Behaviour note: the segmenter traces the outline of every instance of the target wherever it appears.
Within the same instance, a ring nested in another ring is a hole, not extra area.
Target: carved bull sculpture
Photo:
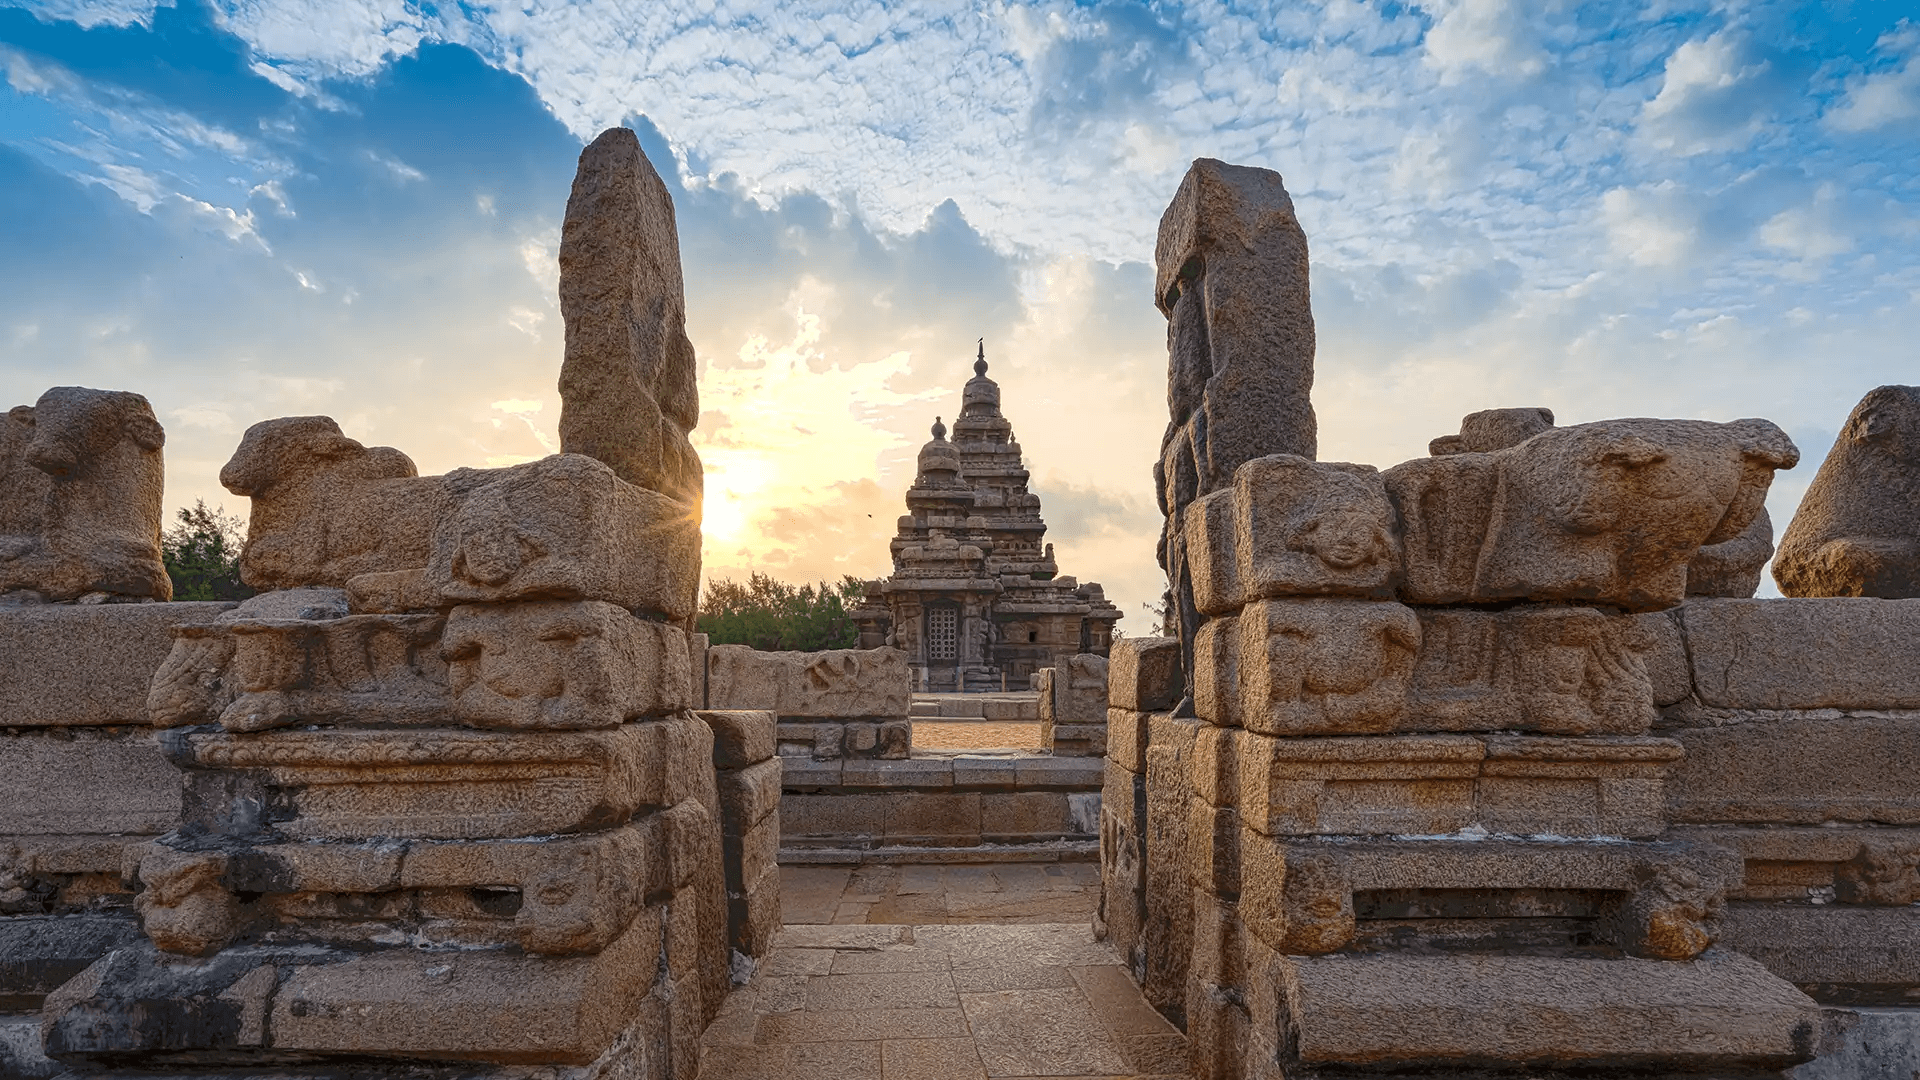
[[[309,416],[266,420],[249,428],[234,455],[219,474],[223,487],[252,500],[248,539],[239,561],[243,580],[255,588],[270,589],[320,585],[342,587],[356,575],[425,567],[430,557],[434,527],[452,508],[442,476],[420,477],[411,459],[393,447],[368,447],[345,436],[331,417]]]
[[[115,598],[169,600],[173,592],[160,555],[164,432],[147,400],[136,393],[58,386],[45,392],[34,405],[11,409],[0,432],[0,592],[30,590],[53,602],[100,594]]]
[[[1781,429],[1766,420],[1748,419],[1725,423],[1685,420],[1621,419],[1546,430],[1504,450],[1416,459],[1386,472],[1386,486],[1403,523],[1407,575],[1402,597],[1409,603],[1434,604],[1536,600],[1586,601],[1641,611],[1676,606],[1687,594],[1688,563],[1704,548],[1736,541],[1756,525],[1774,470],[1795,465],[1799,451]]]
[[[1886,598],[1920,598],[1920,387],[1889,385],[1870,391],[1854,409],[1808,489],[1783,538],[1772,572],[1784,595],[1795,597],[1856,596]]]

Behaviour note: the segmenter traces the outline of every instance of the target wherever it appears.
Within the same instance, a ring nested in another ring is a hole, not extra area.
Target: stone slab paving
[[[1061,862],[954,865],[781,866],[782,916],[788,924],[985,924],[1090,923],[1098,903],[1101,873],[1096,863]]]
[[[1110,948],[1095,939],[1087,922],[1016,925],[964,924],[921,925],[857,924],[787,925],[747,986],[736,989],[704,1037],[703,1076],[751,1080],[1024,1080],[1045,1077],[1173,1079],[1187,1077],[1185,1036],[1145,1004]]]

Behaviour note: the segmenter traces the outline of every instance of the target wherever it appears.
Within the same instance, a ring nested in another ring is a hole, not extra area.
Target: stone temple
[[[1037,495],[1027,491],[1029,476],[1010,422],[1001,414],[999,385],[989,377],[982,343],[951,436],[937,417],[928,443],[920,450],[916,479],[905,495],[908,508],[890,545],[895,572],[887,579],[868,583],[865,602],[854,611],[864,649],[889,645],[905,650],[917,688],[930,693],[1026,689],[1033,674],[1084,653],[1107,655],[1120,610],[1105,599],[1101,585],[1059,575]]]

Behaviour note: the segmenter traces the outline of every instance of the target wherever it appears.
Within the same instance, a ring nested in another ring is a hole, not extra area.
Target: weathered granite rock
[[[1191,766],[1200,722],[1161,714],[1154,717],[1144,781],[1145,813],[1145,875],[1141,938],[1141,989],[1150,1005],[1177,1021],[1184,1007],[1185,990],[1192,949],[1191,921],[1193,888],[1188,873]]]
[[[1497,611],[1462,608],[1419,608],[1420,650],[1409,685],[1407,711],[1398,729],[1413,731],[1525,731],[1558,734],[1637,734],[1647,731],[1657,716],[1646,654],[1655,646],[1636,618],[1587,607],[1524,605]]]
[[[148,721],[149,684],[174,647],[174,626],[210,624],[234,607],[226,602],[186,602],[161,604],[41,605],[0,608],[0,727],[145,725]]]
[[[1249,730],[1269,734],[1349,734],[1390,731],[1404,712],[1406,692],[1420,643],[1420,625],[1413,610],[1397,603],[1357,600],[1266,600],[1247,605],[1236,619],[1238,687],[1240,691],[1240,723]]]
[[[607,463],[622,480],[695,506],[703,491],[703,469],[686,435],[699,420],[694,349],[685,332],[685,300],[672,198],[629,128],[610,128],[583,149],[565,214],[560,247],[560,305],[566,328],[565,356],[558,384],[563,404],[559,430],[563,452],[585,455]]]
[[[715,709],[769,710],[782,718],[856,719],[906,717],[910,703],[912,685],[904,653],[892,648],[806,652],[762,652],[743,646],[711,646],[708,652],[708,704]]]
[[[228,491],[251,498],[248,539],[240,558],[242,580],[257,589],[285,589],[318,585],[343,587],[356,575],[426,566],[435,526],[452,508],[442,477],[420,477],[410,457],[391,447],[368,447],[344,435],[335,420],[322,416],[276,418],[252,425],[219,476]]]
[[[0,800],[0,838],[52,834],[159,834],[172,827],[181,809],[181,787],[178,773],[169,766],[147,732],[139,729],[111,731],[90,728],[70,732],[37,731],[0,740],[0,756],[4,756],[7,797]]]
[[[1315,457],[1318,433],[1310,398],[1315,342],[1310,300],[1307,242],[1278,173],[1200,158],[1194,162],[1162,218],[1156,245],[1155,303],[1168,320],[1170,422],[1155,469],[1156,492],[1165,523],[1157,554],[1170,579],[1173,622],[1185,649],[1190,649],[1201,620],[1195,605],[1183,527],[1188,507],[1198,498],[1226,487],[1241,464],[1273,453]],[[1191,685],[1193,659],[1189,651],[1184,664]]]
[[[1257,980],[1283,988],[1281,1025],[1295,1036],[1282,1060],[1291,1077],[1321,1063],[1364,1063],[1374,1068],[1465,1067],[1498,1061],[1511,1067],[1596,1069],[1659,1066],[1676,1071],[1780,1069],[1814,1057],[1833,1026],[1812,1001],[1744,956],[1712,953],[1690,962],[1521,956],[1384,954],[1364,956],[1282,957]]]
[[[1127,637],[1114,642],[1109,659],[1109,697],[1111,707],[1141,712],[1164,711],[1178,703],[1184,692],[1178,639],[1162,637]]]
[[[1208,616],[1230,612],[1251,599],[1325,595],[1393,599],[1402,564],[1395,515],[1377,471],[1370,466],[1317,462],[1291,455],[1274,455],[1253,460],[1240,467],[1231,486],[1203,498],[1187,509],[1184,530],[1196,606]]]
[[[1547,738],[1516,736],[1410,735],[1370,738],[1278,738],[1249,731],[1237,733],[1238,806],[1246,826],[1270,835],[1446,835],[1470,828],[1506,834],[1649,838],[1662,831],[1666,776],[1683,757],[1679,743],[1657,738]]]
[[[1686,747],[1686,758],[1674,773],[1666,794],[1669,814],[1675,822],[1812,824],[1847,822],[1920,825],[1920,793],[1911,780],[1920,770],[1920,718],[1852,717],[1825,719],[1789,717],[1720,726],[1682,729],[1666,732]]]
[[[137,900],[149,937],[164,951],[206,956],[243,935],[265,936],[279,945],[300,942],[368,947],[398,932],[424,947],[478,948],[511,946],[535,955],[589,955],[609,946],[638,915],[650,881],[665,881],[672,871],[658,831],[629,827],[573,837],[474,842],[390,841],[378,844],[293,843],[212,852],[180,851],[163,842],[149,845],[139,865],[145,888]]]
[[[1906,906],[1920,904],[1920,829],[1895,827],[1763,826],[1708,825],[1676,828],[1669,833],[1675,838],[1713,843],[1736,851],[1746,860],[1746,880],[1728,893],[1731,900],[1835,901],[1848,905]]]
[[[1920,983],[1920,908],[1829,905],[1734,903],[1727,906],[1723,941],[1728,947],[1750,957],[1817,1000],[1836,1005],[1914,1005],[1920,998],[1915,989]]]
[[[698,507],[624,481],[598,460],[577,454],[560,454],[522,465],[496,470],[455,470],[444,479],[456,507],[434,530],[431,558],[426,561],[425,587],[444,604],[517,600],[600,600],[678,621],[690,617],[697,599],[700,559],[700,532]]]
[[[1437,437],[1429,442],[1429,452],[1433,457],[1466,453],[1486,453],[1517,445],[1555,426],[1554,414],[1550,409],[1539,407],[1524,407],[1485,410],[1469,414],[1462,419],[1459,433]]]
[[[1772,572],[1784,595],[1795,597],[1841,597],[1920,598],[1920,387],[1891,385],[1871,390],[1853,410],[1803,498],[1782,539]]]
[[[1691,662],[1694,688],[1702,705],[1735,709],[1920,709],[1920,653],[1912,645],[1920,636],[1920,600],[1891,601],[1855,598],[1811,598],[1786,600],[1726,599],[1691,601],[1678,612]]]
[[[714,765],[724,770],[745,768],[774,757],[776,721],[773,713],[753,710],[704,710],[695,714],[712,729],[714,742]]]
[[[679,627],[634,617],[622,608],[600,601],[547,601],[456,607],[448,617],[442,647],[450,680],[452,720],[475,727],[559,730],[617,726],[636,717],[661,715],[693,705],[685,633]]]
[[[672,805],[686,782],[712,771],[704,750],[682,752],[674,727],[700,723],[690,717],[631,723],[613,729],[569,732],[486,732],[446,728],[284,730],[244,734],[178,729],[161,734],[163,752],[189,775],[183,826],[192,832],[255,837],[269,831],[304,839],[356,839],[380,837],[474,839],[548,835],[619,825],[643,807]]]
[[[93,1066],[174,1061],[185,1065],[257,1065],[263,1053],[303,1059],[389,1055],[407,1059],[584,1064],[593,1061],[636,1016],[655,976],[661,935],[661,910],[651,907],[612,946],[593,956],[532,958],[501,952],[451,952],[429,960],[413,949],[369,952],[257,946],[226,950],[201,963],[182,964],[148,948],[117,949],[47,998],[45,1037],[49,1055],[71,1065]]]
[[[44,393],[33,406],[15,406],[0,427],[0,594],[24,589],[46,601],[66,601],[94,594],[165,601],[172,598],[171,583],[160,557],[164,432],[146,398],[135,393],[57,386]]]
[[[1485,454],[1464,453],[1409,461],[1385,472],[1386,488],[1402,518],[1407,579],[1401,597],[1413,603],[1446,604],[1515,600],[1567,600],[1609,604],[1639,612],[1675,606],[1686,596],[1687,565],[1703,547],[1733,541],[1747,531],[1761,511],[1774,469],[1792,467],[1799,453],[1779,427],[1760,419],[1721,424],[1702,421],[1627,419],[1550,429],[1514,447]]]

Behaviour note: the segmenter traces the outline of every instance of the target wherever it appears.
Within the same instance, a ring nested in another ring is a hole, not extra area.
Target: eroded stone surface
[[[1920,598],[1920,387],[1891,385],[1871,390],[1853,410],[1813,480],[1782,539],[1773,572],[1783,594],[1795,597],[1859,596],[1889,598]]]
[[[1417,459],[1386,470],[1385,484],[1405,527],[1406,579],[1402,597],[1416,604],[1442,604],[1504,600],[1572,600],[1611,604],[1630,610],[1654,610],[1679,604],[1686,595],[1687,565],[1703,547],[1733,540],[1750,528],[1760,512],[1774,470],[1795,465],[1799,451],[1778,427],[1761,419],[1724,424],[1683,420],[1624,419],[1550,429],[1506,450]]]
[[[560,304],[566,327],[566,353],[560,376],[562,450],[605,461],[622,480],[689,504],[699,501],[704,473],[687,436],[699,419],[694,350],[685,332],[685,299],[673,202],[630,128],[610,128],[582,150],[563,225],[560,254]]]
[[[910,703],[911,684],[904,654],[898,649],[832,650],[817,652],[759,652],[744,646],[722,646],[709,648],[708,705],[715,709],[769,710],[784,718],[852,719],[906,717]]]
[[[0,425],[0,594],[22,590],[46,601],[67,601],[91,594],[167,601],[173,592],[160,555],[164,432],[146,398],[136,393],[58,386],[43,393],[34,405],[13,407]]]
[[[471,605],[455,608],[447,620],[442,650],[447,662],[454,720],[477,727],[561,730],[616,726],[632,718],[663,715],[693,705],[685,633],[674,625],[636,618],[610,603],[550,601],[499,605]]]

